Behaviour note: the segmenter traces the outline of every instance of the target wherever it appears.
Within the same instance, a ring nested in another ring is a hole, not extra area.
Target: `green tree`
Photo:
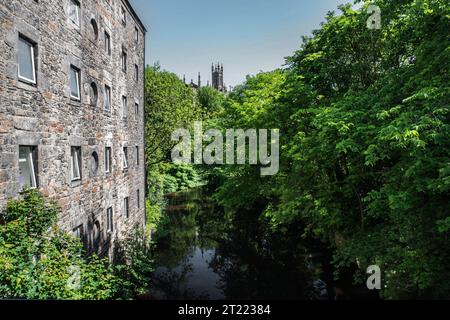
[[[171,135],[174,130],[182,128],[192,129],[194,120],[201,120],[201,110],[197,101],[197,97],[195,91],[190,87],[185,84],[174,74],[167,71],[161,70],[159,66],[146,67],[145,97],[145,124],[146,158],[148,168],[169,158],[171,149],[178,143],[171,140]]]
[[[43,196],[36,190],[24,190],[22,198],[10,201],[1,216],[0,227],[0,298],[54,299],[110,299],[117,295],[119,279],[113,275],[106,262],[95,256],[87,257],[83,254],[83,249],[80,241],[60,231],[54,224],[58,213],[56,205],[45,200]]]
[[[341,14],[329,13],[320,29],[304,39],[301,48],[287,59],[287,69],[250,77],[231,94],[226,110],[218,121],[229,127],[279,128],[281,133],[280,174],[269,179],[259,177],[259,171],[251,166],[221,169],[224,183],[217,189],[216,198],[231,211],[249,207],[261,208],[276,229],[300,220],[305,224],[305,235],[317,237],[329,243],[335,250],[336,277],[340,269],[358,262],[362,275],[369,264],[378,264],[383,271],[384,286],[382,293],[385,298],[429,297],[440,298],[450,297],[449,247],[448,226],[450,207],[448,200],[450,165],[449,85],[450,45],[448,34],[450,6],[444,0],[396,1],[374,1],[381,9],[383,21],[381,30],[371,30],[366,27],[368,1],[357,11],[349,5],[340,7]],[[356,273],[355,280],[363,280]]]

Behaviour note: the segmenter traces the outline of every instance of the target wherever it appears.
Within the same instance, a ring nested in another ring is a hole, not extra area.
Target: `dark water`
[[[326,262],[329,258],[324,252],[324,248],[313,242],[302,239],[300,228],[287,229],[282,232],[271,232],[267,224],[259,220],[257,214],[250,212],[241,212],[236,215],[227,215],[207,197],[197,190],[182,194],[172,195],[169,199],[166,220],[154,236],[156,243],[155,256],[156,266],[151,285],[151,295],[157,299],[324,299],[330,298],[330,287],[325,285],[330,276]]]

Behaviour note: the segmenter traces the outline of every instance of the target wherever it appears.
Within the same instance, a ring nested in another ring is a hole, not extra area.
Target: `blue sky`
[[[207,80],[211,81],[211,63],[219,61],[224,64],[224,76],[226,85],[235,85],[244,81],[247,74],[255,74],[260,71],[268,71],[283,66],[284,57],[291,55],[300,45],[302,35],[309,35],[313,29],[317,29],[328,11],[336,9],[338,4],[350,2],[347,0],[153,0],[129,0],[148,29],[147,39],[146,64],[153,64],[158,60],[162,67],[177,74],[181,79],[185,73],[187,81],[196,80],[199,71],[202,75],[202,81],[205,85]]]

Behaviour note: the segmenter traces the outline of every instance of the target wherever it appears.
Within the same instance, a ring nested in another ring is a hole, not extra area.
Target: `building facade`
[[[224,93],[227,92],[226,87],[224,83],[224,72],[223,65],[218,64],[216,65],[212,64],[212,87],[217,90]]]
[[[24,186],[37,188],[60,205],[61,213],[58,222],[60,228],[82,238],[92,252],[107,253],[115,239],[121,237],[137,226],[144,226],[145,220],[144,112],[144,84],[145,28],[127,0],[0,0],[0,211],[9,199],[17,196]]]

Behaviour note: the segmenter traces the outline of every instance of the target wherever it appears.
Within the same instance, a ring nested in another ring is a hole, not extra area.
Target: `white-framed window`
[[[139,150],[139,146],[137,146],[135,147],[136,157],[136,166],[139,166],[140,164]]]
[[[21,188],[27,186],[33,188],[38,188],[37,177],[37,148],[30,146],[19,146],[19,181]]]
[[[112,160],[111,147],[105,147],[105,171],[106,173],[110,173],[111,171],[111,162]]]
[[[121,103],[121,112],[122,118],[126,119],[127,117],[127,98],[126,96],[122,96]]]
[[[129,218],[129,197],[125,197],[123,203],[123,213],[126,218]]]
[[[81,100],[80,89],[80,70],[74,66],[72,64],[70,67],[70,97],[73,99],[77,100]]]
[[[105,111],[110,111],[111,109],[111,88],[107,85],[105,85],[105,92],[104,90],[105,95],[104,99],[105,103],[104,105]]]
[[[111,38],[109,33],[105,31],[104,38],[104,46],[105,52],[109,55],[111,55]]]
[[[69,0],[69,18],[79,29],[80,27],[80,3],[76,0]]]
[[[124,7],[121,7],[121,17],[122,23],[125,27],[126,23],[126,11]]]
[[[137,64],[135,64],[135,81],[137,82],[139,79],[139,68]]]
[[[122,162],[122,167],[124,170],[128,169],[128,149],[127,147],[123,147]]]
[[[36,84],[36,80],[35,57],[35,45],[30,42],[21,36],[19,36],[18,57],[18,79],[32,84]]]
[[[123,45],[122,47],[121,61],[122,71],[125,72],[127,71],[127,50]]]
[[[82,240],[84,235],[83,229],[83,225],[81,225],[73,229],[73,236],[78,239]]]
[[[112,232],[114,231],[113,218],[113,208],[111,207],[109,207],[106,212],[107,218],[107,230],[108,232]]]
[[[136,192],[136,196],[137,206],[138,210],[140,207],[140,191],[139,188]]]
[[[81,180],[81,147],[71,147],[71,179],[72,181],[76,181]]]
[[[139,103],[135,102],[135,108],[134,119],[137,120],[139,115]]]

